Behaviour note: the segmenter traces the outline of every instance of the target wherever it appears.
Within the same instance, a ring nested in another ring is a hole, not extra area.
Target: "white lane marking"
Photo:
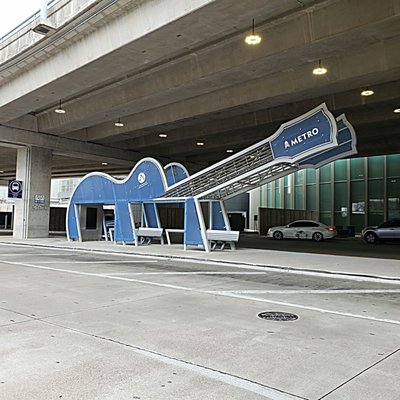
[[[277,265],[257,265],[241,263],[240,264],[228,261],[222,261],[214,259],[198,259],[182,256],[182,257],[171,255],[164,256],[134,253],[131,254],[117,251],[111,251],[106,254],[118,255],[118,257],[124,257],[147,258],[158,260],[190,263],[197,264],[203,264],[242,269],[255,270],[273,273],[282,273],[300,275],[338,279],[362,282],[384,283],[389,284],[400,285],[400,276],[376,275],[368,276],[368,273],[364,276],[350,273],[351,272],[333,270],[329,271],[319,270],[312,271],[302,269],[302,267],[296,267]],[[60,252],[64,252],[98,254],[104,255],[106,251],[78,248],[66,248],[60,249],[56,247]],[[0,243],[0,246],[38,248],[37,245],[10,243]],[[43,245],[42,248],[52,248],[55,246],[47,246]],[[376,260],[371,258],[366,261]]]
[[[50,264],[54,263],[63,264],[119,264],[140,263],[157,263],[160,261],[154,260],[150,260],[146,261],[140,260],[130,260],[132,261],[124,260],[125,261],[114,260],[106,261],[108,260],[94,261],[70,261],[66,260],[66,261],[61,260],[45,261],[40,261],[42,260],[38,261],[43,264]]]
[[[196,289],[167,284],[157,283],[158,282],[145,281],[131,278],[127,278],[116,276],[108,276],[107,274],[99,273],[93,273],[77,271],[59,268],[49,267],[32,264],[28,263],[7,261],[1,261],[6,264],[18,265],[31,268],[47,270],[66,273],[95,277],[105,278],[124,281],[139,283],[145,284],[153,286],[163,287],[181,290],[192,291],[196,291]]]
[[[13,253],[0,253],[0,256],[10,256],[14,257],[19,256],[66,256],[70,254],[54,253],[17,253],[19,254]]]
[[[400,321],[396,320],[376,318],[371,316],[366,316],[358,314],[337,311],[325,309],[320,308],[311,306],[305,306],[293,303],[280,301],[276,301],[249,296],[231,293],[220,293],[223,295],[229,297],[243,299],[260,302],[291,307],[313,311],[314,311],[326,314],[330,314],[355,318],[387,323],[398,325],[400,325]],[[218,293],[217,291],[213,293]]]
[[[25,263],[8,261],[3,261],[3,263],[22,266],[26,267],[53,271],[95,277],[117,280],[137,283],[154,286],[186,291],[211,295],[215,295],[259,302],[285,306],[323,313],[349,317],[378,322],[388,323],[398,325],[400,325],[400,321],[396,320],[376,318],[371,316],[362,315],[319,308],[311,306],[305,306],[287,302],[270,300],[239,294],[231,293],[227,293],[223,291],[211,291],[192,288],[174,285],[141,280],[137,279],[120,277],[118,276],[108,276],[104,274],[89,273],[48,267]]]
[[[264,272],[240,272],[234,271],[230,272],[212,271],[199,271],[177,272],[173,272],[169,271],[165,272],[159,271],[161,272],[127,272],[117,273],[119,272],[113,273],[103,273],[108,276],[119,275],[148,275],[264,275],[268,273]]]
[[[222,293],[248,294],[354,294],[393,293],[400,293],[400,289],[320,289],[313,290],[309,289],[307,290],[231,290],[215,291]]]

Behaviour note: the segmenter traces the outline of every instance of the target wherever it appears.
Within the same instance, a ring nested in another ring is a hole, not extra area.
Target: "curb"
[[[45,248],[49,249],[70,250],[92,253],[111,254],[121,254],[129,256],[133,256],[147,258],[153,258],[171,260],[188,261],[199,264],[210,263],[228,266],[251,268],[276,272],[325,277],[361,281],[368,281],[395,284],[400,284],[400,277],[392,277],[383,275],[365,274],[361,274],[328,270],[319,270],[296,267],[272,265],[253,263],[229,261],[210,258],[204,258],[200,259],[195,257],[174,255],[166,255],[151,253],[128,252],[116,250],[90,249],[77,246],[69,247],[65,247],[58,245],[11,242],[0,242],[5,245],[10,244],[10,245]]]

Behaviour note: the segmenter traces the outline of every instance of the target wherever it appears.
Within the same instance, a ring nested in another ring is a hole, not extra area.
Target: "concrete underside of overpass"
[[[359,156],[400,153],[400,114],[393,112],[400,104],[400,0],[348,0],[250,0],[243,2],[228,0],[143,0],[139,1],[115,0],[61,0],[49,9],[48,22],[57,28],[54,33],[45,37],[33,32],[35,21],[20,32],[4,39],[0,44],[0,171],[0,179],[15,178],[17,147],[22,146],[45,147],[53,153],[53,176],[81,175],[89,171],[100,170],[116,174],[128,172],[137,160],[150,155],[163,163],[174,161],[183,163],[192,173],[226,157],[226,149],[238,151],[273,134],[281,124],[325,101],[336,116],[344,112],[357,131]],[[263,39],[259,46],[250,47],[243,42],[251,27],[253,17],[256,31]],[[325,76],[313,76],[312,70],[319,60],[329,70]],[[374,95],[364,98],[360,93],[365,88],[374,89]],[[66,113],[61,115],[53,112],[61,100]],[[122,128],[113,124],[119,119],[125,124]],[[196,146],[197,141],[203,141],[205,146]]]

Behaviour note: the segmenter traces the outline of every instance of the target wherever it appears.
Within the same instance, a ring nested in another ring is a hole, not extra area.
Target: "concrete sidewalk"
[[[380,280],[400,284],[400,264],[399,260],[344,256],[324,254],[317,254],[256,249],[246,249],[215,251],[208,253],[194,247],[190,247],[185,251],[182,244],[168,245],[153,244],[146,246],[123,245],[102,241],[80,242],[69,242],[64,238],[50,238],[17,240],[10,236],[2,236],[0,240],[0,244],[10,244],[39,247],[86,251],[91,251],[129,255],[159,257],[171,259],[183,259],[189,261],[210,263],[214,262],[240,266],[248,266],[256,268],[268,268],[293,273],[327,275],[334,277],[362,280]]]

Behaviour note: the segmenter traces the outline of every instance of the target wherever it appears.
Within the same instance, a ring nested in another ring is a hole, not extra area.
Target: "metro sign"
[[[282,159],[282,161],[296,161],[316,152],[327,150],[333,147],[337,146],[337,124],[333,116],[327,109],[325,103],[293,120],[281,125],[279,129],[272,137],[270,143],[271,148],[274,159]]]

